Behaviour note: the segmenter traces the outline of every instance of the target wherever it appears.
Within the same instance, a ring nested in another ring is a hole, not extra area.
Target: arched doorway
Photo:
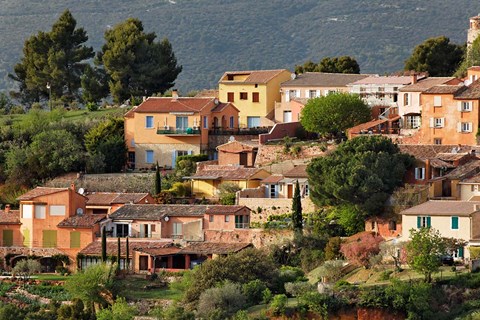
[[[43,257],[39,259],[41,266],[42,273],[54,273],[57,266],[62,266],[62,263],[56,259],[54,259],[51,257]]]

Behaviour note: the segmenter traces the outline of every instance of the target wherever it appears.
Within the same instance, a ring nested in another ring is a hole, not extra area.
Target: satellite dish
[[[85,192],[84,188],[79,188],[78,191],[79,194],[83,195]]]
[[[167,216],[165,216],[164,219],[164,221],[168,222],[169,221],[169,217]]]
[[[235,141],[235,137],[233,135],[229,137],[229,141],[231,142]]]
[[[296,75],[297,76],[295,73],[291,73],[291,78],[292,80],[296,79]]]
[[[83,211],[84,212],[82,208],[77,208],[76,213],[78,215],[83,215]]]

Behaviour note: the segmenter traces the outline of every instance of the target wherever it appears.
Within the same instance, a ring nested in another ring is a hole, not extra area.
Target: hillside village
[[[285,69],[269,70],[227,71],[219,79],[217,88],[188,97],[174,89],[169,97],[148,97],[124,113],[124,140],[127,150],[125,169],[122,174],[100,175],[81,173],[60,177],[28,191],[18,197],[18,210],[9,203],[0,211],[0,267],[10,273],[19,262],[32,258],[40,263],[42,273],[77,272],[102,263],[108,258],[117,262],[119,272],[148,276],[164,273],[184,272],[217,259],[227,259],[248,250],[276,248],[287,257],[296,247],[286,247],[298,240],[299,229],[307,237],[314,233],[311,225],[320,225],[326,230],[337,223],[334,218],[325,226],[313,220],[335,204],[322,206],[312,193],[318,192],[318,181],[311,181],[316,159],[326,157],[342,150],[343,140],[393,142],[399,153],[407,155],[411,165],[405,168],[401,185],[388,199],[383,212],[369,212],[361,222],[363,228],[354,234],[344,234],[341,241],[348,244],[375,239],[380,254],[379,242],[394,245],[411,241],[412,230],[435,229],[441,237],[456,241],[447,253],[456,272],[479,268],[480,244],[480,150],[477,131],[480,126],[480,65],[468,68],[466,77],[432,77],[420,72],[407,72],[398,75],[354,74],[308,72],[297,74]],[[313,99],[344,93],[357,94],[371,109],[371,120],[346,129],[346,137],[313,138],[302,128],[301,117],[303,108]],[[158,183],[155,193],[142,190],[127,193],[116,179],[127,179],[135,174],[141,174]],[[180,172],[187,160],[194,164],[194,170],[180,177],[186,192],[166,193],[160,186],[169,174]],[[469,44],[480,32],[480,16],[470,19]],[[102,178],[113,179],[113,186],[103,190],[88,183]],[[329,267],[347,275],[349,266],[360,266],[347,258],[344,264]],[[311,256],[309,271],[321,265],[316,260],[328,261],[322,256]],[[224,202],[222,196],[226,186],[235,186],[229,193],[229,201]],[[397,247],[390,260],[403,259],[401,250]],[[303,217],[299,225],[294,221],[298,208]],[[318,278],[328,285],[330,273]],[[324,246],[334,238],[321,239]],[[359,265],[370,269],[374,266],[368,263]],[[371,314],[357,319],[369,319]]]

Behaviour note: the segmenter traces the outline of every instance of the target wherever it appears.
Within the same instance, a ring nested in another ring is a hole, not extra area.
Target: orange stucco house
[[[172,97],[149,97],[137,107],[131,110],[125,114],[125,139],[128,150],[128,168],[150,168],[158,162],[160,166],[170,168],[175,166],[177,157],[190,154],[199,154],[208,150],[208,139],[209,131],[218,131],[239,129],[238,120],[239,110],[231,103],[221,103],[217,98],[209,97],[181,97],[174,91]]]

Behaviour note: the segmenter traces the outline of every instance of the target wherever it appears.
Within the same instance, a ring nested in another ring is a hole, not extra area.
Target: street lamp
[[[49,97],[48,104],[51,112],[52,109],[51,104],[51,86],[49,82],[47,82],[46,87],[49,91]]]

